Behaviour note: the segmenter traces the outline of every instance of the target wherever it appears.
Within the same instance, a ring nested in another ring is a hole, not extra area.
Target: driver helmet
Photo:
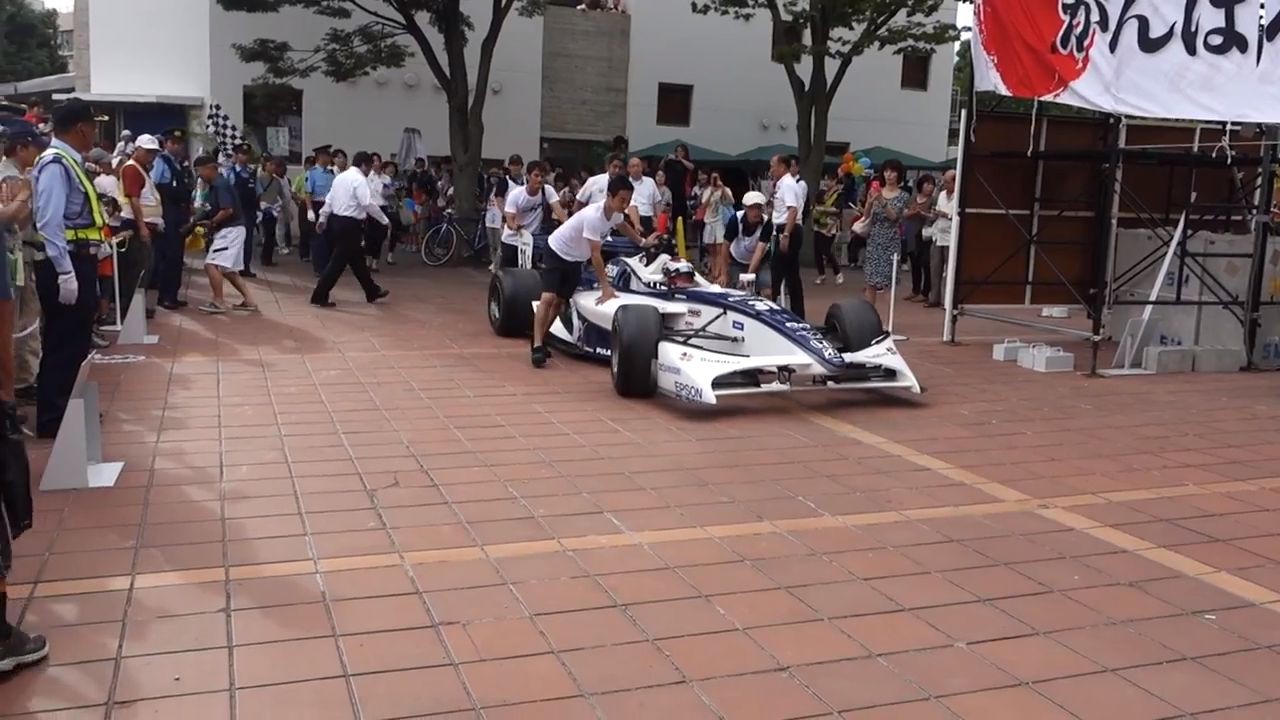
[[[668,288],[689,288],[696,286],[696,276],[694,267],[689,261],[677,258],[667,261],[663,267],[663,274]]]

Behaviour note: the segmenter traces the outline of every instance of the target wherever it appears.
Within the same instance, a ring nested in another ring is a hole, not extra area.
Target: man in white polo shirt
[[[782,298],[782,286],[785,281],[791,311],[802,319],[805,315],[802,281],[800,275],[799,255],[803,240],[802,214],[805,199],[797,182],[791,174],[791,160],[789,156],[778,154],[771,159],[769,172],[774,184],[771,219],[774,232],[773,249],[771,264],[772,295],[775,299]]]
[[[611,179],[623,173],[625,164],[624,155],[615,152],[607,156],[605,166],[606,172],[591,177],[583,184],[577,195],[574,212],[577,212],[586,206],[604,200],[607,195],[607,190]]]
[[[613,177],[607,186],[605,199],[587,206],[572,216],[551,234],[542,257],[542,292],[534,321],[531,361],[534,367],[543,368],[550,355],[544,343],[545,336],[562,305],[570,300],[580,283],[584,262],[591,260],[602,290],[596,304],[602,304],[616,297],[615,291],[609,284],[601,251],[603,243],[615,228],[641,247],[651,245],[656,238],[643,239],[625,220],[623,213],[631,203],[633,187],[627,176]]]
[[[505,197],[500,267],[513,268],[518,265],[518,255],[519,239],[522,232],[536,233],[541,226],[544,218],[544,207],[549,207],[558,221],[564,223],[567,219],[555,190],[545,184],[546,169],[543,163],[535,160],[529,162],[524,174],[525,184],[511,187]]]
[[[654,179],[644,175],[644,162],[638,157],[631,157],[628,166],[628,174],[633,186],[631,205],[626,211],[633,226],[643,235],[648,235],[655,230],[655,216],[662,202],[661,195]]]

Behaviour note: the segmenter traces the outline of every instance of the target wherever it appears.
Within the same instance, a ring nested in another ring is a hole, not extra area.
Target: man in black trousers
[[[318,217],[317,231],[327,233],[333,251],[310,299],[312,304],[321,307],[335,307],[328,295],[348,266],[360,283],[368,302],[372,303],[389,295],[389,291],[378,286],[373,280],[364,256],[363,239],[366,218],[371,217],[389,230],[390,222],[379,206],[379,199],[373,197],[367,177],[372,167],[371,155],[362,150],[353,157],[351,166],[335,178],[327,199]]]

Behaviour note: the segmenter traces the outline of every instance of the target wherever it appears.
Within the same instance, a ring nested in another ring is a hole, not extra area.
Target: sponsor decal
[[[693,358],[692,354],[686,351],[682,351],[678,357],[681,362],[689,362]]]
[[[699,318],[703,315],[701,309],[693,308],[689,308],[686,313],[688,317],[693,318]]]
[[[678,381],[674,383],[674,392],[679,399],[691,402],[701,402],[703,398],[702,388],[696,386]]]
[[[681,376],[681,371],[678,367],[664,363],[658,362],[658,369],[659,373],[667,374],[675,376]]]
[[[732,330],[739,331],[745,331],[745,324],[741,321],[736,320],[732,321]]]

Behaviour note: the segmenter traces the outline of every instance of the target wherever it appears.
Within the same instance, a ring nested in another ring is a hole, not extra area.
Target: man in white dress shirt
[[[372,167],[372,160],[369,152],[359,151],[352,159],[352,164],[335,178],[318,217],[317,230],[328,235],[332,248],[332,254],[311,296],[310,303],[320,307],[335,307],[328,295],[348,266],[360,283],[368,302],[372,303],[389,295],[389,291],[377,285],[373,280],[364,258],[363,241],[365,220],[370,216],[389,229],[391,223],[379,206],[379,200],[373,197],[367,177]]]
[[[782,286],[785,281],[788,300],[792,312],[803,319],[805,315],[803,284],[800,277],[799,255],[803,242],[803,210],[805,202],[801,188],[791,173],[792,159],[786,155],[775,155],[770,162],[770,175],[774,182],[771,220],[774,233],[774,246],[771,263],[771,279],[773,298],[782,298]]]
[[[655,217],[662,202],[660,192],[653,178],[644,175],[644,162],[638,157],[631,157],[628,166],[628,174],[634,188],[630,207],[626,211],[633,225],[641,234],[646,236],[655,230]]]
[[[623,154],[615,152],[607,156],[605,166],[606,172],[591,177],[583,184],[577,196],[575,206],[575,213],[588,205],[602,201],[606,198],[609,184],[611,179],[620,175],[624,172],[625,158]]]

